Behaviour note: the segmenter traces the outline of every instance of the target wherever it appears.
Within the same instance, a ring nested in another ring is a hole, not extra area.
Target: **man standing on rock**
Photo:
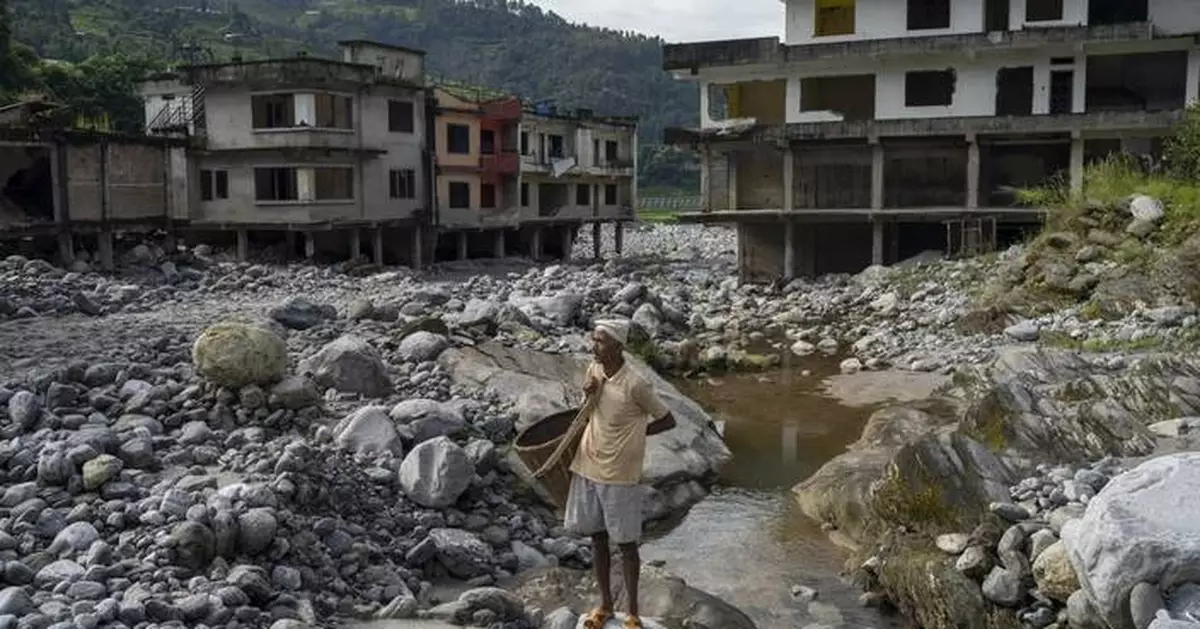
[[[675,427],[675,419],[644,375],[625,361],[624,350],[628,339],[629,323],[623,320],[602,320],[597,322],[591,338],[595,360],[589,367],[585,376],[584,392],[592,403],[591,415],[570,468],[572,476],[565,512],[566,529],[592,537],[596,577],[600,587],[601,605],[585,617],[584,629],[602,629],[613,613],[614,606],[610,580],[611,572],[610,540],[619,546],[629,605],[624,629],[639,629],[643,626],[638,615],[638,580],[640,572],[639,542],[642,530],[643,489],[640,485],[647,435],[657,434]]]

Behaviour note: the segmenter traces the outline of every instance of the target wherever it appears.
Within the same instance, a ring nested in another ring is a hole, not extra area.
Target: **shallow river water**
[[[768,375],[738,376],[700,382],[677,382],[679,388],[702,404],[716,419],[725,421],[725,438],[735,457],[722,473],[722,483],[712,495],[693,508],[674,529],[644,545],[643,559],[665,561],[668,568],[695,586],[723,598],[749,614],[762,629],[797,629],[814,625],[826,627],[871,627],[880,629],[899,625],[899,620],[858,605],[859,590],[840,579],[846,553],[832,543],[818,525],[801,515],[789,490],[858,438],[875,402],[902,397],[921,397],[937,383],[869,374],[823,380],[830,369],[829,363],[813,365],[816,375],[802,376],[793,369]],[[819,594],[814,604],[792,602],[790,590],[796,584],[815,588]],[[845,396],[853,392],[857,406],[849,406],[825,393],[831,389]]]

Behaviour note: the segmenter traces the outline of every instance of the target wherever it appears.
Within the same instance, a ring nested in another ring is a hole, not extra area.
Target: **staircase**
[[[156,135],[179,136],[199,135],[203,134],[205,125],[205,109],[204,86],[196,85],[188,97],[166,102],[162,108],[147,124],[147,132]]]

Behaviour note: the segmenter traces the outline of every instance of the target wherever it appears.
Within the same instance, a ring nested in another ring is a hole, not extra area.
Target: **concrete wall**
[[[310,169],[316,166],[348,166],[356,168],[356,176],[360,169],[359,163],[346,157],[308,158],[301,161],[290,160],[281,154],[255,156],[235,154],[199,156],[194,162],[197,174],[200,169],[223,170],[228,172],[229,198],[201,202],[198,185],[192,195],[193,205],[192,219],[196,221],[259,224],[279,224],[364,219],[364,201],[362,185],[355,189],[355,198],[351,201],[324,201],[308,200],[286,201],[260,201],[256,199],[254,172],[255,167],[291,167]],[[386,180],[383,184],[383,194],[387,195]]]
[[[737,209],[782,209],[784,201],[783,196],[783,152],[778,150],[762,149],[750,151],[740,151],[736,157],[736,177]]]
[[[452,167],[477,167],[480,163],[480,115],[461,110],[476,108],[476,105],[463,101],[439,90],[437,97],[439,108],[448,108],[439,110],[436,119],[436,132],[435,145],[438,165]],[[448,128],[451,124],[468,126],[469,130],[469,153],[452,153],[448,152],[449,144]],[[495,138],[498,143],[501,138]]]
[[[952,0],[950,28],[944,29],[912,31],[907,30],[907,0],[857,0],[855,10],[855,34],[849,35],[815,37],[814,33],[816,0],[787,0],[786,8],[785,42],[790,45],[904,37],[970,33],[983,31],[984,17],[982,0]]]
[[[520,207],[520,215],[523,220],[530,220],[538,218],[540,205],[539,186],[543,184],[564,184],[567,191],[566,202],[554,216],[563,219],[612,218],[624,216],[633,205],[633,184],[631,179],[624,178],[574,177],[568,179],[551,177],[543,175],[527,175],[522,178],[522,183],[528,187],[527,204]],[[580,185],[589,186],[589,204],[578,204],[577,189]],[[617,185],[617,203],[606,203],[605,185]]]
[[[379,68],[384,76],[389,78],[415,82],[421,82],[424,77],[424,57],[415,51],[405,50],[383,45],[376,45],[366,42],[355,42],[342,46],[342,57],[344,62],[373,65]]]
[[[426,105],[422,94],[409,89],[385,85],[377,85],[362,99],[358,118],[365,144],[387,152],[374,159],[365,160],[362,164],[365,216],[372,219],[409,218],[415,211],[425,207],[428,184],[424,154],[426,139],[425,117]],[[408,101],[414,104],[414,133],[391,132],[388,123],[388,109],[390,100]],[[390,199],[390,170],[413,170],[415,174],[416,192],[413,199]]]
[[[65,146],[68,176],[67,196],[70,221],[126,221],[166,218],[171,204],[166,183],[168,159],[166,149],[160,146],[115,143],[104,145]]]

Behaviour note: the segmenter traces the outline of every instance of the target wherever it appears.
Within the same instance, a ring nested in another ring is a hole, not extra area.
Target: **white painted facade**
[[[785,44],[800,45],[893,38],[978,33],[985,32],[985,0],[951,0],[950,27],[942,29],[908,30],[907,25],[907,0],[857,0],[855,8],[855,33],[850,35],[814,36],[817,0],[786,0]],[[1148,0],[1149,19],[1159,33],[1166,35],[1188,34],[1200,31],[1200,4],[1195,0]],[[1026,0],[1010,0],[1008,30],[1019,30],[1043,27],[1088,26],[1088,0],[1063,0],[1062,19],[1050,21],[1027,21],[1026,16]]]
[[[1200,43],[1191,37],[1167,36],[1147,40],[1115,42],[1066,42],[1025,49],[982,49],[954,55],[911,55],[903,58],[878,55],[846,56],[833,62],[825,59],[780,65],[701,67],[697,73],[676,72],[678,80],[697,80],[701,85],[701,128],[715,128],[724,122],[713,119],[710,104],[715,88],[750,81],[787,81],[784,119],[788,123],[817,123],[842,121],[841,114],[831,111],[802,111],[804,79],[839,76],[874,75],[875,120],[893,120],[985,116],[996,116],[997,76],[1002,68],[1033,67],[1032,115],[1050,114],[1052,76],[1058,72],[1073,72],[1071,113],[1087,113],[1088,60],[1089,56],[1179,51],[1189,51],[1187,75],[1178,79],[1185,87],[1185,102],[1200,102]],[[950,30],[906,31],[907,0],[856,0],[856,34],[847,36],[812,37],[815,0],[787,0],[787,40],[790,45],[812,45],[830,42],[975,33],[982,32],[985,0],[952,0]],[[906,106],[906,75],[913,71],[954,69],[956,79],[953,97],[948,106]],[[1149,0],[1149,15],[1159,33],[1165,31],[1158,20],[1170,20],[1173,33],[1200,33],[1200,0]],[[1024,21],[1026,0],[1010,0],[1010,29],[1087,24],[1088,0],[1064,0],[1063,21],[1028,23]]]

